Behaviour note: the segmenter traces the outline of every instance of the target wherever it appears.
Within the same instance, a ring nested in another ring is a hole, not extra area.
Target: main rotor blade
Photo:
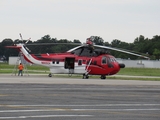
[[[94,45],[96,47],[108,49],[117,51],[129,54],[137,56],[144,58],[149,59],[149,57],[138,54],[131,52],[123,50],[116,48],[108,47],[106,46]]]
[[[70,45],[83,45],[80,43],[33,43],[29,44],[25,44],[30,46],[35,45],[67,45],[65,44]]]

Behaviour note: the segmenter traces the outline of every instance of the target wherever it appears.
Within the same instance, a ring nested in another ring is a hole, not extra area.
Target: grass
[[[28,65],[27,64],[27,69],[30,70],[49,70],[49,68],[43,66],[31,65],[32,66]],[[14,69],[15,65],[9,65],[6,63],[0,63],[0,69]]]
[[[160,77],[160,69],[158,68],[124,68],[122,69],[121,69],[117,75],[126,75],[130,76],[128,75],[137,76],[145,76]],[[48,75],[49,71],[49,68],[43,66],[31,65],[32,66],[28,65],[27,66],[27,67],[29,74],[35,74],[33,73],[40,74],[44,74]],[[160,78],[148,78],[136,77],[132,77],[116,76],[107,76],[107,78],[111,79],[115,79],[132,80],[149,80],[160,81]],[[13,71],[15,67],[15,65],[9,65],[6,63],[0,63],[0,74],[9,73],[11,74],[12,73],[16,71]],[[81,75],[73,75],[73,77],[81,78],[83,76]],[[91,76],[91,78],[99,78],[99,76]],[[58,75],[58,77],[62,77],[63,76],[64,78],[64,75]]]
[[[140,76],[160,76],[160,69],[158,68],[124,68],[123,70],[122,68],[118,74],[119,75],[125,75]]]
[[[41,73],[39,74],[43,73],[47,73],[48,75],[49,71],[49,68],[43,66],[31,65],[32,66],[28,65],[26,66],[29,73]],[[9,65],[6,63],[0,63],[0,74],[3,73],[10,73],[15,72],[15,71],[17,67],[18,66],[13,65]]]
[[[122,77],[124,76],[121,77],[117,76],[119,77],[113,76],[107,77],[110,79],[115,79],[128,80],[135,80],[148,81],[160,81],[160,78],[142,78],[138,76],[139,77]]]

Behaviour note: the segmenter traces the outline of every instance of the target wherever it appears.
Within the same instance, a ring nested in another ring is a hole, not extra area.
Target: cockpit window
[[[112,62],[116,62],[116,59],[114,58],[110,58],[111,63]]]
[[[112,62],[116,62],[116,59],[111,57],[105,56],[103,56],[102,59],[102,64],[108,64]]]
[[[106,56],[103,56],[102,59],[102,64],[107,64],[107,60]]]

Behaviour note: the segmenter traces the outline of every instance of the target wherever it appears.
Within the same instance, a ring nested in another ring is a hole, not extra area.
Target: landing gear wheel
[[[101,78],[102,79],[106,79],[106,76],[105,75],[101,75],[100,79]]]
[[[52,75],[53,74],[49,73],[48,77],[52,77]]]
[[[90,77],[88,75],[84,74],[83,75],[83,79],[88,79]]]
[[[73,75],[70,73],[67,75],[70,77]]]

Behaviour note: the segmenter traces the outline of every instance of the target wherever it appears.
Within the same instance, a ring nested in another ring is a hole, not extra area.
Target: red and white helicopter
[[[49,53],[37,55],[33,54],[30,54],[25,44],[20,43],[12,46],[5,46],[8,48],[14,48],[19,50],[23,55],[25,60],[30,63],[33,64],[35,64],[45,66],[50,68],[50,72],[49,77],[51,77],[53,73],[54,74],[81,74],[83,75],[83,79],[88,79],[89,77],[89,75],[98,75],[102,76],[99,78],[104,79],[106,79],[106,76],[111,75],[113,75],[119,72],[120,69],[125,67],[125,65],[116,61],[115,57],[106,52],[105,48],[106,49],[108,49],[117,51],[145,58],[149,59],[148,58],[148,57],[130,52],[123,50],[115,48],[105,46],[95,45],[92,41],[92,37],[91,37],[86,40],[86,43],[79,46],[73,48],[64,53],[60,53],[48,54]]]

